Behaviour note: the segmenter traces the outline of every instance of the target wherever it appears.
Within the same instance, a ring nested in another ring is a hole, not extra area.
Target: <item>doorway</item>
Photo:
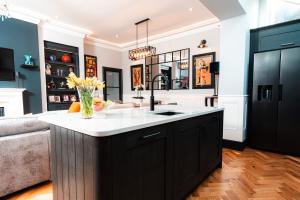
[[[103,80],[105,83],[105,87],[103,90],[104,99],[105,101],[110,100],[116,102],[122,102],[123,100],[123,92],[122,69],[115,68],[103,67]]]

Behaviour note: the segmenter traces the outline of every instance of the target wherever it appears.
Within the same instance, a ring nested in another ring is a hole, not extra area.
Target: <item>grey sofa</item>
[[[18,118],[0,118],[0,198],[6,195],[45,181],[50,180],[50,153],[49,124],[39,121],[35,115]]]

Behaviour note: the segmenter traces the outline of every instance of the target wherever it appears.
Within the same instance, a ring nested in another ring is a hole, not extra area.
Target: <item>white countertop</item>
[[[156,106],[154,112],[150,112],[148,107],[146,108],[113,109],[106,113],[95,113],[93,119],[82,119],[80,113],[74,113],[70,114],[65,111],[55,113],[51,114],[42,115],[38,118],[43,121],[75,131],[83,133],[91,136],[98,137],[103,137],[131,131],[167,123],[182,120],[223,110],[223,108],[200,107],[188,108],[180,106]],[[163,112],[168,111],[182,112],[184,114],[179,114],[171,116],[166,116],[154,114],[154,113],[159,112]]]

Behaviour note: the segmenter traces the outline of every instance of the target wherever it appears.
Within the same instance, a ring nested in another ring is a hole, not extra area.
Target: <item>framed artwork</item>
[[[77,99],[76,95],[70,95],[70,99],[72,102],[76,102],[77,100]]]
[[[60,103],[61,101],[61,100],[60,96],[54,96],[55,103]]]
[[[70,101],[69,96],[70,95],[63,95],[63,101],[65,102],[69,102]]]
[[[214,83],[215,83],[213,74],[210,73],[210,63],[215,61],[215,52],[212,52],[208,53],[196,55],[193,56],[193,89],[203,89],[214,88]]]
[[[85,65],[85,77],[97,77],[97,57],[95,56],[88,55],[84,55]]]
[[[55,101],[55,96],[54,95],[50,95],[48,96],[48,100],[50,103],[54,103]]]
[[[131,89],[134,90],[136,85],[137,86],[143,84],[143,64],[138,64],[140,65],[135,65],[131,66]]]

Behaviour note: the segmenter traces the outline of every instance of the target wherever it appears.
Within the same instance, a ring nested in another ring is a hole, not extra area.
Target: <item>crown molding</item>
[[[18,19],[32,23],[36,24],[41,27],[47,29],[78,37],[85,39],[84,43],[101,47],[113,50],[120,51],[125,51],[136,45],[136,41],[127,42],[123,43],[116,43],[101,39],[92,37],[93,32],[87,29],[75,26],[69,24],[63,23],[57,20],[53,20],[53,19],[40,13],[25,9],[20,7],[14,6],[10,6],[11,13],[12,17]],[[154,44],[169,40],[178,38],[200,32],[206,31],[212,29],[218,28],[220,23],[219,18],[212,18],[207,20],[196,23],[186,26],[149,37],[149,42]],[[145,38],[139,40],[141,45],[144,45],[147,39]]]
[[[178,38],[197,33],[213,29],[215,29],[219,28],[220,22],[217,18],[213,18],[208,20],[200,22],[190,25],[176,29],[149,37],[149,42],[153,43],[151,44],[156,44],[161,42],[170,40]],[[126,51],[136,45],[136,42],[134,41],[126,43],[115,43],[101,39],[88,36],[87,35],[85,42],[87,44],[89,44],[101,47],[119,51]],[[138,40],[140,41],[140,45],[144,45],[146,42],[146,38],[145,38]]]
[[[38,18],[30,16],[20,13],[12,11],[10,13],[11,17],[16,19],[31,23],[36,24],[38,24],[42,21]]]
[[[63,27],[59,25],[55,24],[53,24],[50,22],[44,21],[46,22],[42,22],[38,25],[40,26],[44,29],[46,29],[54,31],[65,34],[77,37],[84,39],[86,37],[86,33],[75,31],[71,29],[70,29],[67,27]]]
[[[109,49],[117,51],[122,51],[122,50],[119,44],[107,41],[102,39],[96,38],[90,36],[86,36],[84,43],[87,44],[88,44]]]
[[[87,35],[92,34],[93,32],[87,29],[75,26],[55,20],[51,18],[40,13],[36,12],[16,6],[12,5],[9,6],[9,7],[12,17],[17,19],[36,24],[44,28],[49,29],[55,30],[55,31],[75,36],[83,38]]]
[[[189,35],[200,32],[206,31],[212,29],[219,28],[217,27],[221,24],[218,18],[212,18],[207,20],[196,23],[186,26],[176,29],[159,34],[154,35],[150,37],[149,38],[149,42],[152,42],[153,44],[168,40],[179,38],[184,36]],[[120,47],[124,50],[133,46],[135,46],[136,42],[137,41],[131,41],[133,42],[124,43],[120,44]],[[144,38],[139,40],[141,45],[146,43],[146,38]]]

